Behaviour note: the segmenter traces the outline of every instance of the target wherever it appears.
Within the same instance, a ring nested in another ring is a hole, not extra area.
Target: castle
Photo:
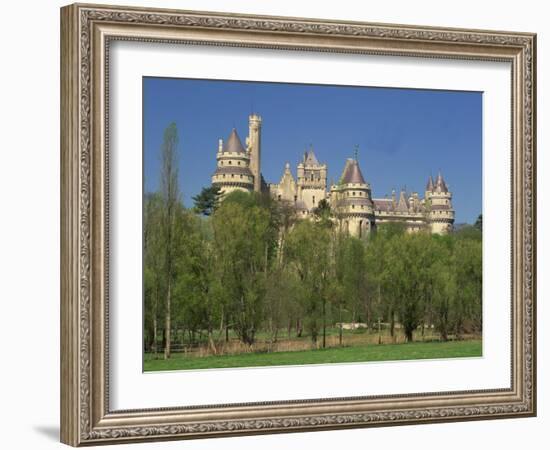
[[[333,211],[341,229],[361,238],[365,236],[379,224],[394,222],[404,224],[409,232],[428,230],[434,233],[445,234],[452,230],[454,219],[454,212],[451,201],[452,196],[440,172],[435,181],[429,176],[423,199],[415,192],[408,194],[402,189],[397,198],[394,190],[389,198],[373,198],[370,184],[365,180],[356,157],[347,159],[339,182],[331,185],[327,190],[327,165],[318,161],[312,148],[305,152],[301,161],[297,166],[296,180],[287,161],[279,183],[266,183],[261,172],[261,136],[262,118],[256,114],[250,114],[249,119],[249,133],[244,146],[234,128],[225,142],[220,138],[218,146],[216,170],[212,177],[212,185],[219,187],[224,195],[235,190],[263,192],[267,192],[278,200],[293,204],[299,217],[309,218],[322,200],[326,200]]]

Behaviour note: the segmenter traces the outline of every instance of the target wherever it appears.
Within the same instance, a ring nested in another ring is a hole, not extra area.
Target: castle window
[[[278,200],[281,201],[281,194],[278,195]]]
[[[238,161],[238,165],[241,165],[241,163],[242,162]]]
[[[220,161],[220,165],[224,166],[223,165],[223,161]]]
[[[313,205],[315,205],[315,196],[313,196],[312,199]]]
[[[311,181],[314,181],[314,176],[315,175],[311,174]]]
[[[242,173],[240,176],[241,180],[243,177]]]
[[[223,174],[223,178],[225,178],[225,174]]]
[[[294,202],[298,201],[297,200],[297,195],[294,195]]]
[[[355,205],[352,205],[352,209],[355,209]]]
[[[352,195],[355,196],[356,194],[355,190],[354,192],[353,190]]]
[[[228,161],[228,164],[231,165],[232,163],[232,161]]]
[[[234,174],[231,174],[231,178],[234,178]]]

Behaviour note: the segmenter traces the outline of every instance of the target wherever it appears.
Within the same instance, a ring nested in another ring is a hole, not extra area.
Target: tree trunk
[[[301,337],[302,337],[303,329],[302,323],[300,319],[297,319],[296,326],[296,334],[298,338]]]
[[[171,356],[171,284],[169,279],[168,281],[166,303],[166,309],[165,326],[166,340],[164,352],[164,359],[169,359]]]
[[[156,314],[155,313],[153,320],[153,346],[152,350],[156,355],[157,351],[157,345],[158,331],[158,327]]]
[[[215,355],[217,354],[217,350],[214,342],[211,328],[209,326],[208,333],[208,339],[209,347],[213,354]]]
[[[395,328],[395,319],[393,309],[390,313],[390,336],[391,336],[393,341],[395,341],[395,336],[394,332]]]
[[[322,305],[323,325],[323,332],[322,347],[325,348],[326,348],[326,302],[324,298],[323,299]]]
[[[408,328],[405,329],[405,334],[406,342],[412,342],[413,340],[413,330]]]

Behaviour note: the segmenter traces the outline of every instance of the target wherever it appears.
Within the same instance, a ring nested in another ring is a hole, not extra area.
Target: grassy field
[[[357,346],[300,351],[264,353],[245,353],[237,355],[209,356],[203,357],[191,356],[175,352],[170,360],[156,359],[150,354],[145,354],[144,371],[179,370],[217,368],[227,368],[293,365],[379,361],[406,360],[463,357],[477,357],[482,356],[482,345],[481,340],[466,340],[462,341],[436,342],[417,342],[402,344],[392,344]]]

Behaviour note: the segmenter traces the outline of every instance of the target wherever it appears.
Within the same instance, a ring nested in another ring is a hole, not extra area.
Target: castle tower
[[[327,168],[326,164],[320,164],[317,159],[312,147],[305,152],[302,160],[297,167],[297,193],[298,199],[304,203],[307,210],[311,210],[317,207],[321,200],[326,199],[327,195],[326,189],[327,187]]]
[[[250,169],[250,158],[249,153],[244,148],[235,128],[233,128],[226,142],[219,140],[218,151],[216,156],[217,162],[216,170],[212,177],[212,185],[220,187],[224,195],[236,190],[241,190],[247,192],[254,190],[254,177]]]
[[[451,204],[452,196],[445,182],[440,172],[434,184],[433,182],[431,191],[428,191],[429,183],[428,183],[426,195],[426,200],[428,212],[428,220],[429,220],[432,233],[445,234],[451,232],[455,214]]]
[[[341,179],[338,185],[334,187],[331,192],[331,205],[335,211],[340,221],[340,225],[343,231],[347,231],[353,236],[361,238],[365,238],[375,225],[375,219],[370,184],[365,181],[358,163],[357,159],[347,159],[345,167]]]
[[[256,114],[251,114],[249,117],[249,135],[247,141],[248,150],[250,158],[250,169],[254,178],[254,191],[260,192],[262,187],[261,178],[261,130],[262,120],[260,116]]]

